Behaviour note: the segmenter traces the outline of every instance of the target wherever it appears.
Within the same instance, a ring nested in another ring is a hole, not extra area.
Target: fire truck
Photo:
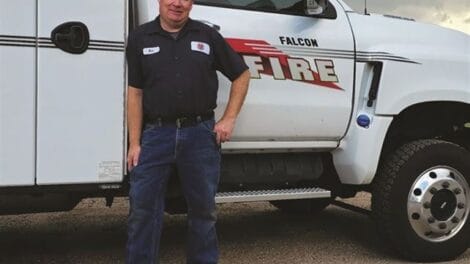
[[[339,198],[352,197],[362,190],[372,194],[371,213],[380,236],[403,257],[417,261],[452,260],[469,248],[470,240],[470,35],[399,17],[355,12],[342,0],[195,0],[191,17],[219,31],[250,68],[251,82],[248,94],[231,141],[222,144],[222,174],[216,199],[217,203],[268,201],[281,210],[309,214],[320,211]],[[11,1],[1,0],[0,5],[0,214],[12,214],[71,210],[84,197],[105,197],[109,206],[115,196],[126,196],[128,191],[126,109],[127,76],[125,50],[128,33],[138,26],[157,18],[159,1],[153,0],[31,0]],[[186,210],[176,176],[168,183],[167,212],[182,213]],[[230,83],[223,75],[219,75],[218,106],[215,117],[220,117],[228,99]]]

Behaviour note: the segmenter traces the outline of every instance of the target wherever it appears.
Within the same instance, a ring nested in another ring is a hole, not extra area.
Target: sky
[[[367,0],[367,8],[369,13],[376,13],[402,16],[415,19],[417,21],[432,23],[464,32],[470,35],[470,0]],[[343,0],[355,10],[363,12],[364,8],[364,0]]]

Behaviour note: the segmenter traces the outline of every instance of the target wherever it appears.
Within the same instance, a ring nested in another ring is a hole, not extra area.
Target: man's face
[[[174,25],[178,25],[185,22],[189,16],[189,13],[192,8],[193,0],[160,0],[159,11],[161,17],[166,21]]]

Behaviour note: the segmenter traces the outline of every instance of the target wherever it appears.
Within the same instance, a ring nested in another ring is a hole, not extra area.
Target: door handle
[[[51,35],[51,39],[54,44],[59,48],[64,51],[69,53],[78,54],[84,53],[88,49],[89,41],[89,33],[88,29],[86,25],[80,22],[67,22],[58,26],[52,31]]]

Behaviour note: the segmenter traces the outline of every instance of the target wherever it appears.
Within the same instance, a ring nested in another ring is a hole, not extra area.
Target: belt
[[[188,127],[195,126],[200,123],[214,118],[214,114],[212,111],[207,113],[199,115],[194,115],[175,117],[162,117],[150,118],[146,120],[146,123],[159,126],[175,126],[178,128]]]

